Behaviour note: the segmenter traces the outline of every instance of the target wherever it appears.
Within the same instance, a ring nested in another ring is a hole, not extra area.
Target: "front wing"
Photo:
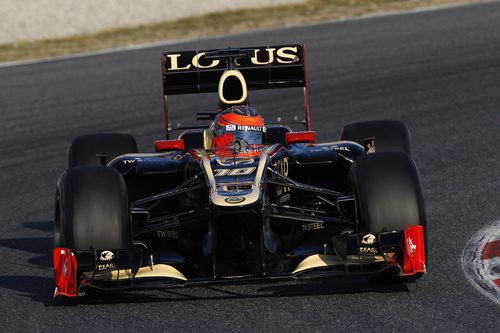
[[[131,248],[114,250],[73,252],[67,248],[57,248],[53,249],[56,288],[53,297],[60,296],[73,297],[85,295],[86,290],[92,289],[104,292],[121,291],[135,289],[156,289],[195,286],[213,284],[242,283],[265,280],[270,281],[318,279],[349,275],[360,275],[371,276],[387,273],[398,276],[410,276],[426,272],[426,261],[424,237],[424,230],[422,226],[411,226],[402,231],[384,232],[377,234],[351,234],[334,237],[332,241],[334,252],[330,253],[325,249],[324,253],[313,253],[306,255],[292,271],[272,275],[240,276],[225,278],[188,278],[182,273],[187,264],[180,262],[163,262],[155,263],[152,257],[148,258],[142,251]],[[103,256],[103,252],[111,252],[111,255]]]

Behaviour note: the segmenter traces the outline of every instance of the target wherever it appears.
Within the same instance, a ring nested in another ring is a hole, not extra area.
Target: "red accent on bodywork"
[[[280,150],[282,146],[279,144],[277,145],[276,145],[274,149],[270,152],[268,156],[272,156]]]
[[[154,142],[156,152],[166,151],[173,150],[184,150],[185,148],[185,144],[183,139],[179,139],[175,140],[158,140]]]
[[[191,155],[198,161],[200,161],[202,159],[201,156],[197,154],[194,150],[191,149],[187,152]]]
[[[54,267],[56,288],[53,296],[55,297],[61,295],[69,297],[77,297],[77,267],[78,267],[76,258],[72,252],[69,248],[54,248],[53,253]]]
[[[404,232],[403,267],[403,275],[413,275],[417,273],[426,273],[426,259],[424,237],[424,231],[423,227],[418,225],[419,226],[411,226],[406,228]]]
[[[305,131],[301,132],[292,132],[286,133],[286,142],[287,144],[292,143],[311,143],[316,141],[316,136],[314,131]]]

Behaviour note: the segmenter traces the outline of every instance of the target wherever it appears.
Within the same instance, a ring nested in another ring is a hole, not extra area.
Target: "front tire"
[[[356,206],[358,214],[357,233],[378,233],[386,231],[403,231],[410,226],[420,225],[424,227],[424,232],[426,236],[426,218],[421,186],[418,171],[414,162],[406,153],[398,152],[387,152],[363,155],[356,160],[351,167],[349,175],[356,201]],[[378,276],[369,279],[375,283],[395,283],[410,282],[418,279],[424,275],[420,273],[410,276]]]
[[[357,204],[359,218],[358,225],[358,232],[367,232],[378,233],[384,231],[404,230],[407,226],[419,225],[426,226],[426,221],[424,205],[420,181],[418,171],[414,162],[407,154],[396,152],[386,152],[360,156],[353,164],[350,171],[350,178]]]
[[[345,126],[340,137],[341,140],[353,141],[362,145],[364,139],[374,137],[376,150],[378,152],[383,152],[392,151],[403,152],[409,155],[411,154],[410,145],[410,137],[409,132],[404,123],[396,120],[377,120],[376,121],[358,122]]]
[[[124,181],[120,173],[114,169],[100,166],[87,166],[68,169],[61,177],[58,183],[56,198],[55,229],[55,245],[61,247],[68,247],[74,251],[83,250],[106,249],[121,249],[130,247],[131,225],[129,219],[127,192]]]

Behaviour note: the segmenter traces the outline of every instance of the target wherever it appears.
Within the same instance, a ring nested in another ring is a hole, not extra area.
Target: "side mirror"
[[[304,131],[300,132],[294,132],[286,133],[286,142],[287,144],[294,143],[311,143],[316,142],[316,138],[315,131]]]
[[[176,150],[185,150],[185,144],[183,139],[178,139],[174,140],[158,140],[154,142],[155,147],[155,151],[158,152]]]

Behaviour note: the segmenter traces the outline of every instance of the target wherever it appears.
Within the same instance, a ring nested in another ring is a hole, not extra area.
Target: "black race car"
[[[69,148],[69,166],[58,181],[55,200],[54,243],[55,296],[80,296],[91,290],[103,291],[190,286],[252,280],[316,279],[345,275],[385,276],[415,279],[426,273],[426,252],[424,238],[426,220],[418,171],[410,155],[409,132],[402,122],[385,120],[355,123],[345,127],[338,142],[316,143],[315,132],[311,131],[305,68],[305,48],[301,45],[276,46],[198,51],[164,52],[161,58],[163,84],[166,140],[155,141],[156,153],[139,153],[134,136],[123,134],[96,134],[76,137]],[[301,88],[305,97],[305,118],[266,124],[249,102],[248,91],[270,88]],[[171,128],[167,110],[167,95],[214,93],[218,94],[218,109],[214,112],[198,112],[197,120],[209,120],[211,125]],[[304,126],[305,131],[291,131],[292,126]],[[178,139],[169,139],[178,130]]]

